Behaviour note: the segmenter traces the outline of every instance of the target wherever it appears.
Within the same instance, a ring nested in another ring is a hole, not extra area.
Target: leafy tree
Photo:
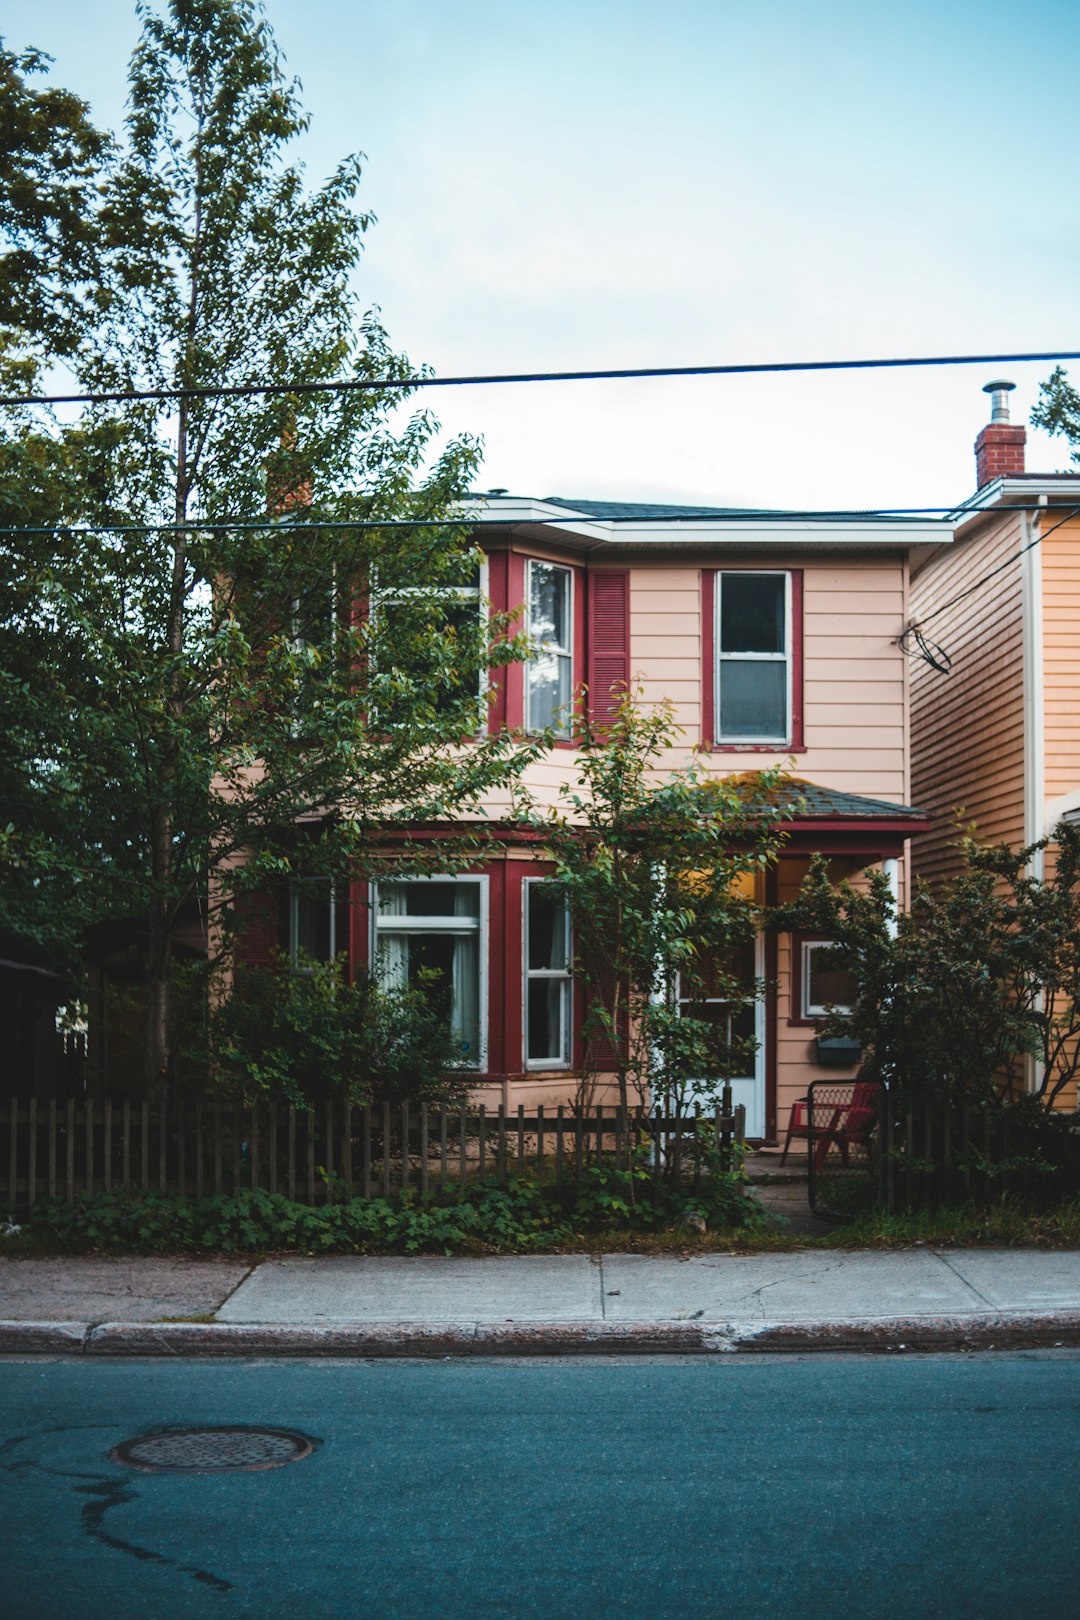
[[[1073,447],[1070,458],[1074,462],[1080,462],[1080,432],[1080,396],[1070,383],[1064,369],[1058,365],[1047,381],[1040,385],[1040,398],[1032,412],[1032,423],[1050,433],[1065,436]]]
[[[6,218],[17,270],[34,285],[8,308],[7,354],[19,368],[63,360],[79,392],[178,391],[178,397],[87,405],[74,421],[21,407],[4,413],[0,441],[6,535],[0,631],[14,674],[4,691],[2,717],[18,740],[5,781],[6,865],[30,896],[66,886],[83,919],[109,898],[113,912],[140,920],[146,940],[145,1076],[152,1085],[175,1077],[174,945],[186,917],[210,910],[212,954],[228,950],[245,893],[267,881],[314,873],[367,877],[379,871],[395,826],[460,820],[528,756],[483,731],[482,671],[519,654],[508,624],[480,613],[476,558],[460,515],[479,449],[466,438],[434,451],[435,422],[422,411],[395,427],[388,384],[414,375],[373,314],[360,311],[352,286],[371,216],[357,207],[361,160],[352,156],[313,189],[291,151],[308,123],[255,0],[175,0],[138,6],[142,32],[131,63],[124,139],[94,136],[76,99],[56,91],[65,113],[49,146],[50,105],[27,87],[40,56],[4,59],[16,107]],[[43,185],[46,162],[67,140],[79,179],[61,205]],[[79,244],[69,277],[58,288],[54,246],[62,238]],[[465,834],[437,856],[444,867],[465,855]],[[401,846],[415,865],[434,858],[419,845]],[[37,823],[33,808],[53,800],[58,814]],[[42,907],[25,904],[23,925],[39,926]],[[56,291],[64,319],[45,318]],[[290,393],[246,392],[269,382]]]
[[[744,882],[776,858],[790,801],[780,769],[718,779],[704,776],[695,763],[668,775],[660,763],[680,735],[669,701],[646,710],[638,693],[627,692],[610,723],[598,728],[584,704],[576,710],[576,735],[582,749],[578,780],[564,785],[554,809],[523,802],[522,810],[554,867],[549,889],[566,897],[573,923],[574,977],[585,986],[586,1063],[582,1095],[586,1101],[598,1072],[614,1073],[620,1106],[652,1096],[664,1102],[716,1101],[724,1080],[743,1071],[756,1043],[738,1032],[739,1014],[751,1008],[758,989],[737,971],[738,948],[755,939],[760,916]]]
[[[1075,1083],[1080,1072],[1080,830],[1062,822],[1050,838],[1016,851],[1007,845],[986,846],[967,835],[960,840],[965,864],[958,876],[937,890],[919,886],[909,913],[898,915],[885,877],[875,872],[864,892],[845,882],[833,888],[824,859],[815,858],[796,904],[777,915],[777,926],[815,931],[836,942],[830,956],[852,976],[858,994],[850,1014],[833,1014],[826,1023],[830,1032],[851,1035],[863,1046],[862,1075],[889,1083],[900,1095],[941,1097],[971,1103],[1006,1097],[1021,1085],[1028,1056],[1037,1062],[1036,1094],[1048,1109]],[[1046,878],[1032,875],[1032,856],[1046,850],[1051,857]]]

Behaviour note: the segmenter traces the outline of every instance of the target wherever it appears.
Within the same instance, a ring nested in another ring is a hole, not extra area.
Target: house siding
[[[1048,801],[1080,793],[1080,520],[1073,520],[1050,536],[1042,547],[1044,704],[1044,792]]]
[[[946,651],[953,664],[950,675],[940,674],[914,655],[911,662],[911,789],[913,802],[932,817],[932,830],[913,841],[915,875],[934,882],[957,870],[955,812],[974,822],[982,840],[1022,843],[1024,832],[1024,716],[1022,567],[1016,555],[1023,542],[1021,515],[1008,513],[915,573],[911,585],[911,619],[926,624],[926,635]],[[955,605],[947,606],[958,593],[997,567],[1003,568],[991,581]]]

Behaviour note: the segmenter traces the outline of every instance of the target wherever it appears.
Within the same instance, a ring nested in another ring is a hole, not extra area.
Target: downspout
[[[1038,535],[1039,514],[1024,513],[1021,520],[1021,537],[1024,548],[1021,562],[1023,645],[1024,777],[1024,843],[1031,844],[1045,835],[1045,749],[1042,556],[1040,546],[1032,543]],[[1032,858],[1029,868],[1030,875],[1041,880],[1044,866],[1042,851]]]
[[[1034,543],[1038,536],[1040,513],[1025,513],[1021,517],[1022,555],[1021,560],[1022,638],[1023,655],[1024,843],[1030,845],[1043,837],[1045,832],[1045,740],[1042,547]],[[1044,1079],[1046,1065],[1030,1053],[1024,1060],[1025,1087],[1029,1091],[1038,1091]],[[1037,851],[1028,863],[1028,875],[1041,883],[1045,872],[1044,851]],[[1041,993],[1035,1005],[1041,1010]]]

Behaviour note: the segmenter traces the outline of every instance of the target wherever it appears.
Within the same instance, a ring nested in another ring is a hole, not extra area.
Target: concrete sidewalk
[[[859,1348],[901,1350],[1080,1344],[1080,1251],[914,1249],[894,1252],[817,1251],[751,1256],[708,1254],[686,1258],[621,1254],[499,1258],[295,1257],[248,1266],[224,1261],[82,1258],[0,1259],[0,1352],[106,1355],[400,1355],[706,1352]]]

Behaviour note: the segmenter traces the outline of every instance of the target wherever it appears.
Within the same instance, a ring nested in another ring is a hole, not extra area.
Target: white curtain
[[[479,897],[478,885],[460,882],[455,893],[454,916],[476,918],[476,932],[453,939],[451,1026],[454,1039],[460,1045],[464,1061],[471,1065],[479,1063],[479,924],[477,916]]]
[[[383,919],[406,915],[406,896],[402,885],[388,884],[379,886],[377,904],[376,952],[376,972],[380,982],[387,988],[405,989],[408,984],[408,936],[404,934],[383,933],[380,927]]]

